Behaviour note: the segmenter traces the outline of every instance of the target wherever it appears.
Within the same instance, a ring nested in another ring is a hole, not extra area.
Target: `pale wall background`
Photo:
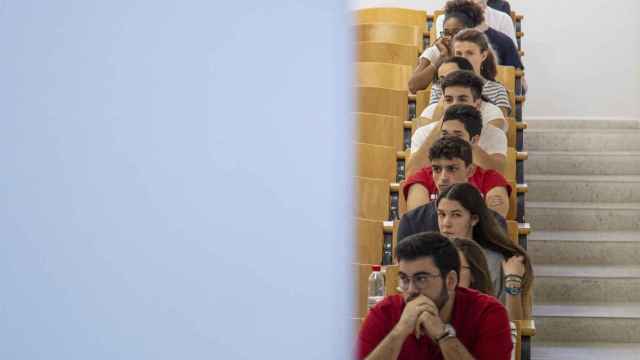
[[[180,0],[61,0],[57,1],[5,0],[0,4],[0,247],[0,359],[191,359],[349,359],[352,347],[351,205],[352,149],[350,106],[351,88],[347,4],[338,0],[296,4],[287,0],[227,2]]]
[[[562,0],[511,0],[512,9],[525,16],[523,23],[523,41],[524,59],[530,91],[527,95],[525,114],[526,118],[640,118],[640,2],[635,0],[615,0],[611,1],[591,0],[576,1]],[[444,1],[392,0],[352,0],[352,8],[386,6],[433,10],[443,7]]]

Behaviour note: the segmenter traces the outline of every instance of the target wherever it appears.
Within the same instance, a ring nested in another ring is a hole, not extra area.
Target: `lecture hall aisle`
[[[534,316],[538,333],[533,339],[532,358],[537,360],[548,359],[614,359],[619,360],[640,359],[640,121],[537,121],[530,121],[526,136],[529,158],[526,164],[526,178],[529,185],[526,216],[532,227],[528,248],[535,264],[536,278],[534,297]]]

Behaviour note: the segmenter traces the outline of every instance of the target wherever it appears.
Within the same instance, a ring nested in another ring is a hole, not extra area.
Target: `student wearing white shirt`
[[[510,37],[517,49],[517,42],[515,28],[511,17],[503,12],[499,11],[487,6],[487,0],[472,0],[482,8],[485,22],[488,26]],[[444,30],[444,15],[441,15],[436,18],[436,33],[439,34]]]
[[[443,80],[441,84],[444,94],[444,111],[452,105],[459,104],[471,105],[480,110],[482,103],[481,95],[483,86],[483,81],[471,71],[459,70],[448,75]],[[484,126],[479,140],[472,145],[474,163],[482,168],[503,171],[506,158],[507,146],[507,138],[503,131],[491,125]],[[411,148],[411,155],[407,164],[407,178],[424,167],[430,165],[427,155],[432,144],[441,137],[442,120],[440,114],[433,122],[417,129],[412,137]],[[483,119],[483,124],[487,124],[489,120]]]

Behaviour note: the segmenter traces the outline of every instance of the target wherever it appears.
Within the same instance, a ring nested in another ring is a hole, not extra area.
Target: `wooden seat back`
[[[496,81],[500,82],[505,88],[507,90],[511,107],[511,116],[515,116],[516,104],[516,90],[515,86],[516,80],[516,69],[512,66],[506,66],[498,65],[497,70]]]
[[[404,123],[400,116],[396,116],[368,113],[360,112],[355,114],[357,121],[357,129],[355,133],[355,142],[394,147],[397,150],[403,150],[403,131]]]
[[[417,27],[387,23],[363,23],[354,26],[354,31],[356,34],[356,40],[359,42],[367,42],[390,43],[402,45],[412,46],[416,48],[416,54],[421,50],[422,46],[421,46],[423,34]]]
[[[357,167],[356,175],[362,177],[386,179],[388,183],[395,182],[396,178],[396,150],[392,147],[360,143],[356,143],[356,161]]]
[[[377,264],[381,263],[384,240],[384,233],[383,222],[378,220],[372,220],[360,218],[356,218],[356,263],[373,264]]]
[[[400,8],[368,8],[356,11],[356,24],[366,24],[383,23],[407,26],[413,27],[415,32],[415,45],[419,51],[423,51],[423,37],[427,30],[427,14],[425,11]]]
[[[386,63],[411,66],[413,69],[417,63],[418,51],[417,46],[391,43],[362,41],[357,43],[356,61],[363,62],[373,62]]]
[[[413,70],[412,67],[405,65],[399,65],[383,63],[365,62],[356,62],[356,86],[377,87],[400,90],[408,90],[408,82],[411,76]]]
[[[389,219],[389,183],[386,179],[382,179],[359,177],[355,177],[356,193],[355,209],[354,210],[355,216],[361,218],[383,221]]]
[[[393,116],[398,116],[403,121],[407,119],[408,105],[408,90],[398,90],[380,87],[360,86],[355,87],[356,97],[356,110],[360,112]]]

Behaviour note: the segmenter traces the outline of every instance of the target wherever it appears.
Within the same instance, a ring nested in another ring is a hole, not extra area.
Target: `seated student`
[[[419,63],[409,81],[408,86],[413,93],[427,88],[432,81],[440,62],[445,58],[453,54],[451,43],[453,37],[460,31],[464,29],[472,29],[476,28],[484,33],[487,37],[498,58],[496,62],[502,65],[523,68],[518,52],[510,38],[484,24],[484,17],[481,8],[470,0],[449,0],[445,6],[444,30],[440,38],[434,42],[434,45],[428,48],[421,54]]]
[[[438,221],[440,232],[450,238],[459,238],[473,240],[484,250],[495,294],[507,307],[511,320],[521,320],[529,317],[527,313],[529,306],[526,302],[528,298],[522,295],[530,293],[534,276],[531,262],[529,257],[524,249],[511,241],[500,227],[485,204],[478,190],[469,184],[461,183],[450,187],[439,195],[437,202]]]
[[[441,158],[451,157],[456,160],[448,161],[443,159],[434,162],[434,166],[443,165],[447,162],[451,169],[444,170],[450,173],[456,172],[456,176],[446,177],[436,173],[433,177],[441,193],[447,188],[459,183],[466,183],[470,180],[469,175],[460,170],[463,164],[469,161],[469,143],[461,139],[453,137],[443,137],[434,144],[430,151],[430,156]],[[418,206],[404,214],[400,220],[397,238],[400,239],[419,232],[439,230],[436,202],[430,201],[423,205]],[[478,179],[476,185],[485,189],[490,195],[490,201],[497,203],[501,202],[506,203],[506,211],[508,211],[508,194],[511,189],[507,183],[502,181],[497,177],[490,176],[485,179]],[[423,191],[428,198],[435,192],[429,193],[427,182],[423,173],[416,177],[409,179],[403,190],[408,196],[408,202],[417,200],[424,196]],[[499,212],[488,209],[505,231],[507,226],[505,219]],[[460,154],[449,154],[452,149],[461,149]],[[505,210],[504,206],[495,206],[503,211]],[[470,171],[470,167],[466,167],[466,171]]]
[[[463,57],[472,64],[473,72],[483,80],[484,84],[482,91],[482,96],[490,103],[498,107],[504,116],[508,116],[511,111],[511,105],[508,92],[504,86],[500,83],[495,81],[497,70],[495,59],[488,45],[486,37],[479,32],[465,30],[457,34],[453,41],[453,46],[456,57]],[[432,84],[431,94],[429,102],[430,105],[438,102],[442,96],[442,90],[439,83]],[[444,77],[455,70],[449,65],[445,65],[446,59],[438,69],[438,77]],[[493,124],[506,130],[506,123],[501,126]]]
[[[484,21],[488,26],[508,36],[513,42],[517,50],[517,42],[514,23],[510,15],[504,13],[489,6],[487,0],[473,0],[483,11]],[[435,22],[436,26],[436,33],[440,34],[443,30],[444,14],[437,17]]]
[[[460,258],[461,267],[459,285],[460,287],[473,289],[488,295],[495,296],[487,262],[483,249],[474,241],[468,239],[454,238],[452,240],[458,251]],[[516,359],[515,349],[515,345],[517,341],[517,331],[515,323],[510,322],[512,339],[514,346],[511,359]],[[505,273],[508,273],[505,268]]]
[[[464,111],[466,117],[479,115],[482,120],[479,136],[472,144],[475,164],[485,169],[503,170],[507,152],[507,140],[505,132],[491,125],[496,122],[490,122],[486,115],[476,111],[471,110]],[[480,97],[482,81],[471,72],[462,70],[449,74],[442,82],[442,86],[445,93],[443,107],[446,114],[451,106],[460,104],[470,106],[482,111],[483,102]],[[444,117],[436,113],[433,122],[419,128],[415,131],[411,139],[411,155],[407,163],[407,176],[410,176],[429,164],[427,156],[429,148],[441,136]],[[471,138],[477,134],[470,134]],[[452,114],[447,118],[451,119]]]
[[[487,262],[483,249],[474,241],[469,239],[453,238],[452,240],[459,253],[461,265],[459,286],[476,290],[487,295],[496,296],[493,286],[492,281]]]
[[[431,165],[422,169],[407,179],[402,190],[406,200],[408,212],[436,198],[438,193],[443,191],[450,186],[457,183],[468,182],[480,190],[488,207],[506,218],[509,211],[509,195],[513,189],[501,174],[493,170],[485,170],[473,164],[472,157],[472,150],[467,128],[471,126],[457,119],[452,119],[444,122],[443,131],[448,134],[454,127],[447,125],[457,122],[455,126],[457,134],[445,136],[436,141],[429,151],[429,158]]]
[[[502,12],[509,16],[511,16],[511,9],[510,5],[508,1],[500,0],[488,0],[487,3],[488,6],[494,9]]]
[[[447,359],[506,360],[510,358],[513,347],[508,316],[504,307],[495,298],[470,289],[458,287],[460,260],[456,249],[452,242],[442,235],[433,232],[416,234],[399,242],[396,251],[399,269],[399,282],[402,295],[388,296],[370,310],[360,330],[357,342],[357,358],[371,360],[410,360]]]

